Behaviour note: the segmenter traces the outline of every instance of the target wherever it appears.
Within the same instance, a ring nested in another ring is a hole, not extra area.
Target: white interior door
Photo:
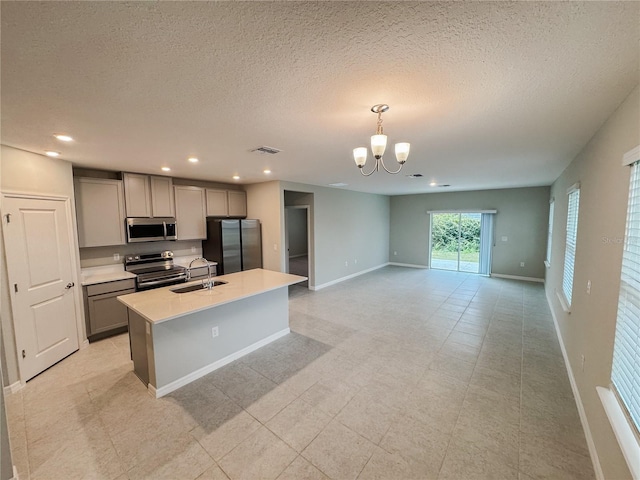
[[[50,200],[4,196],[2,204],[3,214],[2,218],[6,257],[18,357],[22,382],[28,380],[78,349],[78,338],[75,302],[76,289],[73,280],[72,255],[69,228],[70,220],[65,200]]]

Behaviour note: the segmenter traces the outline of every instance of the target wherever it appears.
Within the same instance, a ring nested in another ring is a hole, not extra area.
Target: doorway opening
[[[314,244],[313,229],[313,193],[289,191],[284,190],[285,216],[284,220],[285,230],[285,241],[284,260],[285,272],[307,277],[307,281],[296,284],[297,286],[312,289],[314,288],[314,261],[313,248]]]
[[[289,206],[285,208],[286,214],[286,233],[287,237],[286,252],[288,266],[287,271],[292,274],[309,277],[309,247],[308,224],[308,206]],[[308,281],[300,282],[300,286],[308,287]]]
[[[471,273],[490,274],[493,221],[493,213],[475,212],[431,212],[430,267],[436,269]]]

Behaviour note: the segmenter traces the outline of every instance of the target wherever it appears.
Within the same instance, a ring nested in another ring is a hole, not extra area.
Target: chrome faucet
[[[187,282],[191,277],[191,271],[192,265],[196,262],[201,261],[205,263],[208,269],[208,278],[206,282],[203,279],[203,287],[212,290],[214,283],[212,279],[212,267],[211,263],[205,257],[199,257],[191,261],[187,269]]]

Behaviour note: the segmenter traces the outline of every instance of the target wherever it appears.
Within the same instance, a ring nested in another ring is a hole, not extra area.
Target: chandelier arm
[[[401,163],[399,167],[396,171],[392,171],[387,168],[384,163],[383,159],[381,157],[380,162],[385,171],[390,174],[396,174],[400,172],[403,167],[404,163]]]
[[[364,173],[364,171],[363,167],[358,169],[363,176],[369,176],[376,172],[378,169],[378,162],[377,159],[374,167],[371,172],[367,173]]]

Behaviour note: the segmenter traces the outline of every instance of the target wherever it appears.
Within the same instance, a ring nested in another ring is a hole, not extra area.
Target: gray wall
[[[315,268],[314,282],[309,286],[320,287],[327,283],[370,269],[384,265],[388,262],[390,209],[388,196],[369,194],[339,189],[286,182],[281,182],[281,190],[313,194],[313,203],[310,215],[313,241],[312,245]],[[308,204],[306,198],[301,196],[303,204]]]
[[[286,222],[288,233],[289,256],[292,257],[307,255],[308,251],[307,217],[307,210],[300,208],[286,208]]]
[[[366,270],[384,265],[388,262],[389,236],[389,197],[297,183],[274,181],[247,186],[248,217],[261,219],[263,235],[263,259],[265,268],[284,272],[285,265],[284,238],[284,218],[285,192],[298,192],[297,201],[288,200],[289,204],[301,204],[310,205],[309,217],[311,234],[309,241],[311,262],[310,287],[314,288]]]
[[[495,243],[492,261],[492,273],[543,279],[549,204],[549,187],[525,188],[409,195],[391,197],[390,245],[389,258],[392,262],[423,266],[428,266],[429,254],[430,220],[427,211],[438,210],[497,210],[494,232]],[[508,238],[506,242],[501,240],[504,235]],[[525,262],[525,267],[520,267],[520,262]]]
[[[601,128],[552,186],[551,194],[555,199],[555,206],[551,264],[546,276],[546,290],[548,299],[559,326],[568,358],[584,408],[605,478],[621,480],[631,478],[596,391],[595,386],[609,386],[616,319],[623,246],[620,239],[624,238],[630,173],[630,168],[622,166],[622,156],[640,143],[640,91],[637,87]],[[555,294],[556,290],[561,291],[566,233],[567,203],[567,188],[577,182],[581,184],[573,295],[570,315],[564,312]],[[592,283],[591,294],[587,296],[586,287],[590,279]],[[581,368],[581,355],[585,355],[584,369]]]
[[[4,389],[0,389],[0,480],[7,480],[13,478],[13,463],[9,441],[9,435],[5,410]],[[0,367],[0,386],[2,385],[3,369]],[[0,339],[1,337],[1,329],[0,327]]]

